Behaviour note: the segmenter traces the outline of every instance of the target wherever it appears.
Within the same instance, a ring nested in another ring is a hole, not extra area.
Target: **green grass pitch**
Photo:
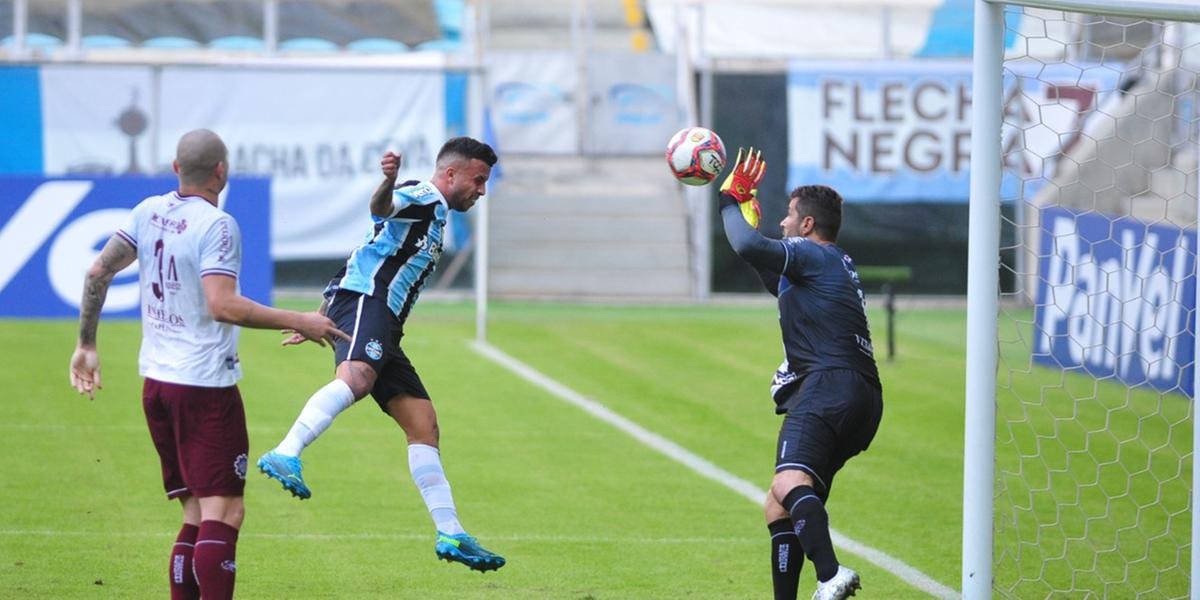
[[[768,543],[761,508],[509,373],[472,351],[473,311],[471,305],[426,303],[415,309],[404,344],[439,408],[444,460],[464,525],[486,545],[510,560],[500,572],[483,575],[434,559],[432,525],[407,471],[404,435],[369,399],[350,410],[305,454],[306,476],[315,497],[302,503],[256,472],[247,484],[247,516],[239,546],[238,598],[769,598]],[[105,387],[91,403],[67,385],[67,363],[77,330],[73,321],[0,321],[0,337],[6,341],[0,376],[6,408],[0,415],[0,598],[164,598],[167,553],[179,520],[177,504],[163,500],[156,460],[141,414],[135,357],[140,331],[134,321],[103,322],[99,336]],[[766,387],[781,352],[773,307],[633,307],[501,304],[493,306],[489,340],[497,347],[590,398],[764,489],[770,480],[777,418]],[[874,445],[838,475],[829,507],[833,527],[855,540],[889,553],[954,589],[959,586],[964,311],[906,311],[898,316],[898,358],[880,363],[885,389],[885,418]],[[312,346],[280,349],[278,333],[245,330],[240,351],[247,376],[240,383],[249,421],[252,460],[281,438],[309,394],[331,377],[330,351]],[[850,553],[839,557],[863,574],[863,598],[924,598],[924,594]],[[811,564],[803,571],[801,597],[812,592]],[[878,346],[882,346],[882,314],[872,313]]]

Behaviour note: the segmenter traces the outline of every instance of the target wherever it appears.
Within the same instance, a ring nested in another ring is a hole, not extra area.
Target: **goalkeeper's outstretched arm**
[[[735,199],[727,194],[720,194],[720,211],[727,238],[733,250],[756,270],[768,290],[774,295],[778,295],[778,275],[783,272],[787,258],[786,251],[781,241],[765,237],[747,223]]]

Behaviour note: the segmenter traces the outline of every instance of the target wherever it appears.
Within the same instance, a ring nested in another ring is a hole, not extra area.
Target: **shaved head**
[[[218,135],[207,129],[196,129],[185,134],[180,140],[177,147],[176,162],[178,166],[178,173],[181,183],[188,185],[202,185],[212,177],[217,166],[227,160],[227,150],[225,145]]]

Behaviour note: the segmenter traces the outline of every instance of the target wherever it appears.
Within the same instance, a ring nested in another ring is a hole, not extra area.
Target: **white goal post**
[[[1007,1],[975,0],[969,233],[963,511],[962,590],[964,599],[991,598],[994,590],[995,528],[998,374],[1000,362],[1000,283],[998,271],[1001,248],[1001,195],[1004,155],[1003,135],[1004,113],[1005,6],[1174,22],[1200,23],[1200,3],[1195,0],[1011,0]],[[1190,542],[1190,598],[1200,600],[1200,519],[1192,518]],[[1200,427],[1191,427],[1191,451],[1181,458],[1191,459],[1190,502],[1192,516],[1200,499],[1200,461],[1194,460],[1196,448],[1200,448]],[[1200,357],[1200,335],[1193,335],[1193,357]],[[1191,390],[1200,390],[1195,378],[1200,369],[1192,368]],[[1188,419],[1195,422],[1193,391]],[[1024,207],[1016,207],[1018,223]],[[1200,311],[1192,310],[1190,317],[1195,320]]]

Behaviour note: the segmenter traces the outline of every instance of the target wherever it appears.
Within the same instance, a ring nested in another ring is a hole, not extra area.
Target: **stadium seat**
[[[346,48],[352,51],[366,53],[403,53],[408,51],[409,47],[404,43],[394,40],[383,38],[366,38],[353,41],[347,44]]]
[[[164,36],[162,37],[155,37],[147,39],[142,42],[141,46],[145,48],[164,49],[190,49],[197,48],[201,45],[198,41],[186,38],[173,36]]]
[[[291,39],[281,42],[279,46],[281,50],[291,51],[314,52],[332,52],[340,50],[338,45],[331,41],[324,39],[308,37],[300,37]]]
[[[443,38],[450,40],[455,40],[459,39],[464,16],[464,4],[463,0],[434,0],[433,4],[439,27],[441,28],[443,34]]]
[[[259,38],[248,36],[239,36],[229,36],[219,37],[210,41],[208,45],[211,49],[228,50],[258,51],[265,49],[265,42]]]
[[[457,39],[438,39],[424,42],[417,45],[416,50],[421,51],[430,51],[453,52],[461,49],[461,42]]]
[[[25,44],[26,48],[40,50],[52,50],[62,46],[62,40],[54,36],[40,33],[28,33],[25,38]],[[7,47],[12,47],[15,42],[15,37],[10,35],[0,40],[0,46]]]
[[[132,46],[132,42],[124,38],[112,35],[102,34],[100,35],[86,35],[81,38],[81,47],[85,48],[94,49],[127,48]]]

